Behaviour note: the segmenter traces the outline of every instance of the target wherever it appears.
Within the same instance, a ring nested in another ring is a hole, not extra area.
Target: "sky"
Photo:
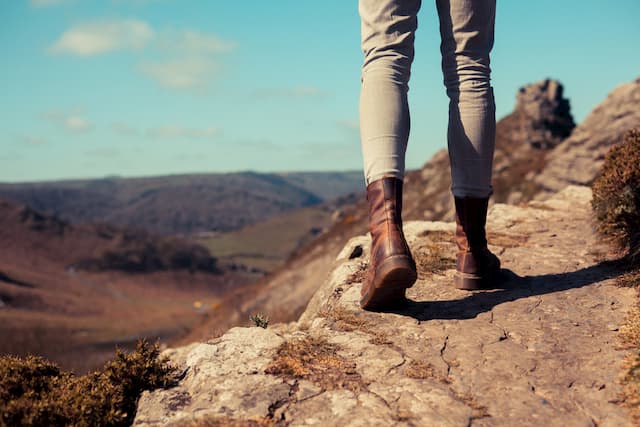
[[[63,179],[243,171],[361,170],[362,166],[358,126],[358,103],[361,65],[360,26],[356,0],[270,0],[221,1],[217,0],[0,0],[0,183]],[[512,111],[518,87],[550,77],[562,81],[578,124],[614,88],[640,76],[640,0],[540,0],[533,2],[500,0],[497,7],[495,44],[492,56],[492,75],[498,119]],[[435,3],[422,2],[409,97],[413,125],[407,155],[407,168],[418,168],[446,144],[447,104],[440,67],[439,36]]]

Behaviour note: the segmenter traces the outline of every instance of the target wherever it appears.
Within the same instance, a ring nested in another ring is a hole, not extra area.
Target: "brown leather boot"
[[[455,197],[456,217],[456,242],[458,247],[456,272],[454,276],[454,284],[457,289],[474,290],[491,288],[493,283],[498,277],[500,270],[500,261],[487,247],[487,242],[485,230],[488,202],[488,198],[459,198]]]
[[[393,308],[405,302],[405,289],[411,287],[417,279],[416,267],[403,233],[401,216],[402,206],[402,189],[403,181],[394,177],[385,177],[370,183],[367,187],[367,198],[369,205],[369,229],[372,239],[371,252],[368,273],[361,290],[361,307],[367,310],[378,311]]]

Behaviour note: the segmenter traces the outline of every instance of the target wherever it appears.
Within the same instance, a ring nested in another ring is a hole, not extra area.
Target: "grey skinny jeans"
[[[492,192],[491,177],[495,138],[495,104],[490,79],[490,54],[494,40],[495,0],[436,0],[440,24],[442,65],[446,90],[449,100],[448,148],[451,166],[452,190],[455,197],[488,197]],[[421,4],[421,0],[359,0],[359,12],[361,17],[362,47],[364,54],[360,101],[360,130],[366,183],[370,183],[385,176],[404,177],[405,154],[410,130],[410,119],[407,99],[408,85],[414,53],[414,38],[417,27],[417,15]]]

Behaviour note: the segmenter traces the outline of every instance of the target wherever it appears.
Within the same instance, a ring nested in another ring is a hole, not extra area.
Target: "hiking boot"
[[[405,290],[413,285],[417,278],[416,267],[403,233],[401,216],[402,206],[402,191],[403,181],[394,177],[384,177],[369,184],[366,189],[369,208],[369,229],[372,240],[369,265],[367,275],[362,286],[360,304],[363,309],[374,311],[381,311],[394,308],[401,305],[405,302]]]
[[[500,260],[488,249],[485,228],[488,203],[488,198],[473,198],[469,197],[461,198],[455,197],[456,217],[456,242],[458,247],[456,272],[454,276],[454,286],[459,289],[468,290],[488,289],[494,286],[500,271]]]

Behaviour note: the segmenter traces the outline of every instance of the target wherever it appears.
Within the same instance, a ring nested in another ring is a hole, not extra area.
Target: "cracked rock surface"
[[[144,394],[140,400],[134,426],[181,425],[204,417],[227,426],[272,423],[279,425],[362,426],[632,426],[630,418],[618,402],[620,390],[617,380],[625,352],[617,347],[617,329],[634,300],[634,290],[614,286],[615,277],[620,273],[614,265],[601,260],[604,249],[591,230],[589,188],[572,186],[543,202],[533,202],[524,207],[496,204],[490,209],[488,229],[491,249],[500,256],[504,268],[502,289],[478,292],[461,291],[452,288],[453,224],[440,222],[409,222],[404,229],[419,266],[419,280],[408,292],[408,306],[391,313],[364,313],[358,305],[362,276],[367,263],[369,236],[354,237],[339,255],[334,268],[297,323],[259,328],[234,328],[218,339],[167,351],[173,362],[187,371],[177,387]],[[334,352],[316,357],[302,345],[299,356],[282,353],[283,343],[305,343],[312,339]],[[318,375],[337,379],[330,387]],[[275,359],[286,368],[273,369]]]

